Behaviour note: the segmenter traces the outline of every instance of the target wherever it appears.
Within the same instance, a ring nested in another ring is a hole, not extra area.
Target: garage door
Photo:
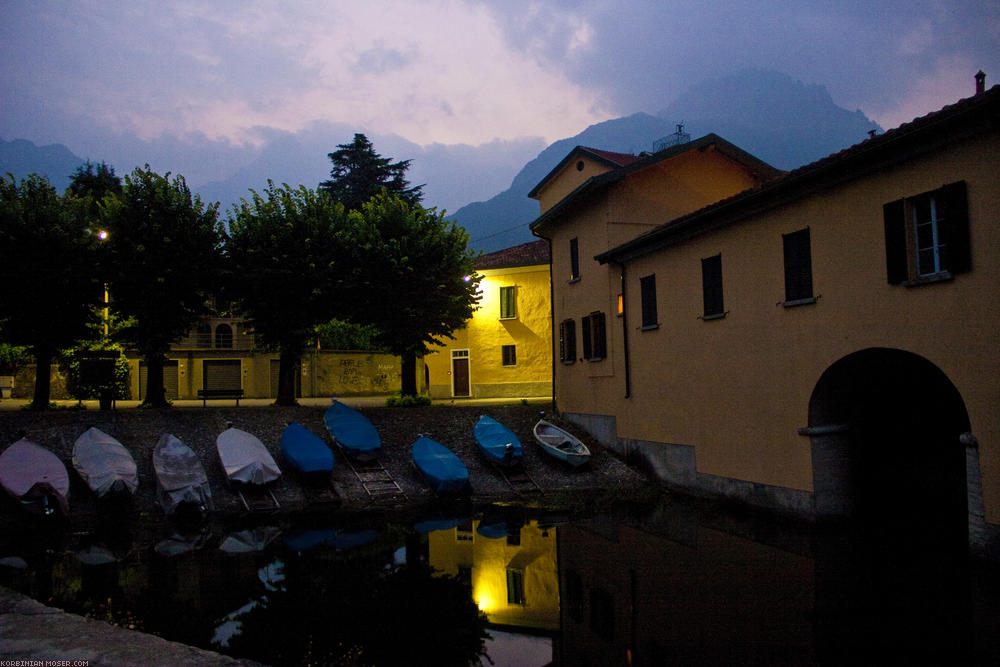
[[[203,388],[209,390],[230,390],[242,388],[241,360],[204,360],[203,365]]]

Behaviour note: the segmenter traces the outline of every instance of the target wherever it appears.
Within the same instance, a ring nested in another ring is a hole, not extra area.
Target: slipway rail
[[[510,487],[516,492],[520,494],[526,494],[541,493],[543,489],[529,476],[522,462],[522,464],[512,469],[505,469],[497,464],[492,464],[494,468],[498,471]]]
[[[378,459],[362,462],[353,460],[347,456],[343,458],[354,473],[356,477],[368,495],[373,500],[408,500],[407,496],[389,472]]]
[[[274,511],[280,508],[280,504],[270,488],[249,490],[248,488],[241,488],[236,490],[238,496],[247,512],[265,512]]]

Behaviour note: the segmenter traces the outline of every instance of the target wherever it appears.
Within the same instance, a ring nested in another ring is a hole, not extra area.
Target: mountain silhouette
[[[837,106],[824,86],[804,84],[783,73],[766,70],[747,70],[738,74],[697,84],[655,115],[640,113],[592,125],[578,135],[552,143],[517,174],[510,187],[487,201],[469,204],[455,212],[454,219],[468,231],[471,247],[488,252],[533,240],[528,226],[538,215],[538,204],[526,195],[577,145],[618,152],[635,153],[654,150],[654,142],[675,132],[679,123],[693,139],[713,132],[773,166],[786,170],[794,169],[864,140],[871,129],[881,129],[859,110],[852,112]]]
[[[73,175],[78,168],[87,162],[73,154],[67,147],[61,144],[38,146],[29,141],[21,139],[6,141],[0,139],[0,173],[4,178],[9,172],[18,181],[32,173],[46,177],[59,193],[63,192],[70,183]]]

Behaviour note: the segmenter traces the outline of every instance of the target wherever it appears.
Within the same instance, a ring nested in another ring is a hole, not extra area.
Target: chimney
[[[986,74],[981,70],[976,73],[975,77],[976,83],[976,95],[981,94],[985,92],[985,84]]]

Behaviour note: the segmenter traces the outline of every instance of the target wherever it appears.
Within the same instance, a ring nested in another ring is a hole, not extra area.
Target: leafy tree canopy
[[[341,203],[349,210],[360,210],[362,205],[381,192],[383,188],[391,195],[397,195],[411,206],[419,204],[423,197],[422,186],[410,186],[404,175],[410,164],[410,160],[393,162],[391,158],[382,158],[374,149],[373,145],[364,134],[357,133],[352,143],[338,145],[338,150],[328,155],[333,164],[329,179],[320,183],[319,188]]]
[[[447,220],[435,210],[411,205],[401,198],[384,192],[365,204],[351,227],[349,245],[354,255],[354,293],[352,321],[369,323],[378,330],[377,343],[383,348],[402,357],[403,369],[402,393],[409,396],[416,393],[414,374],[415,357],[426,352],[428,343],[437,344],[444,338],[452,338],[452,331],[463,328],[479,303],[478,285],[481,278],[474,270],[475,254],[467,248],[468,236],[462,228]]]
[[[340,314],[340,305],[343,301],[347,257],[343,239],[347,213],[343,206],[322,193],[302,186],[292,190],[287,184],[277,188],[270,180],[264,193],[253,192],[252,201],[243,200],[229,218],[229,235],[225,248],[230,279],[226,281],[235,306],[253,328],[256,340],[281,352],[278,404],[294,404],[294,367],[309,340],[314,339],[316,327]]]
[[[107,194],[122,194],[122,180],[115,175],[114,167],[102,162],[98,165],[89,161],[77,168],[72,177],[68,190],[73,196],[80,197],[90,196],[97,200],[103,199]]]
[[[163,359],[171,343],[187,333],[207,310],[208,295],[218,286],[221,273],[221,232],[216,228],[217,204],[205,206],[197,195],[193,195],[182,176],[158,175],[147,165],[126,176],[121,195],[109,200],[102,219],[108,230],[106,268],[112,311],[123,318],[124,323],[116,333],[124,340],[134,345],[145,357],[149,373],[146,402],[155,405],[166,405],[162,384]]]
[[[25,347],[34,355],[39,369],[48,369],[54,353],[90,336],[93,326],[99,320],[96,308],[102,301],[103,291],[96,260],[97,236],[88,226],[87,217],[81,208],[60,196],[48,181],[33,174],[17,183],[12,176],[0,181],[0,263],[11,284],[0,290],[0,339],[11,345]],[[33,406],[41,408],[49,404],[49,373],[41,372],[37,376]]]

